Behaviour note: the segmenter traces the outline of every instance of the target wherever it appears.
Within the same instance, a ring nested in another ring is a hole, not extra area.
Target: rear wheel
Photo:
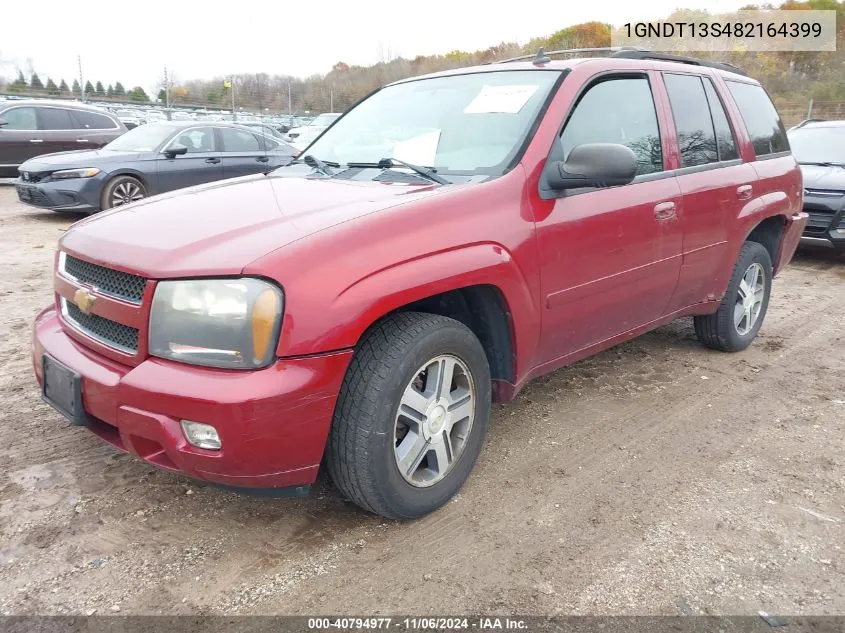
[[[116,177],[109,181],[103,191],[101,198],[101,209],[108,209],[146,198],[148,194],[146,188],[142,182],[134,177],[125,175]]]
[[[327,450],[327,465],[331,478],[346,497],[366,510],[394,519],[411,519],[427,514],[444,504],[457,492],[467,478],[480,452],[490,416],[491,386],[488,363],[482,346],[472,331],[459,322],[442,316],[420,313],[400,313],[384,319],[367,332],[357,350],[345,378],[337,404]]]
[[[695,332],[702,343],[711,348],[729,352],[740,351],[748,347],[756,337],[766,315],[771,290],[772,276],[772,266],[769,254],[765,247],[758,243],[749,241],[743,244],[725,295],[718,309],[714,314],[694,317]]]

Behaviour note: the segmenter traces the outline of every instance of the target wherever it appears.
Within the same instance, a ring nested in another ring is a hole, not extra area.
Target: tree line
[[[20,69],[17,78],[7,86],[7,91],[11,93],[17,93],[36,94],[40,93],[52,96],[82,96],[82,88],[78,80],[74,79],[70,88],[63,78],[58,85],[50,78],[44,83],[36,72],[32,73],[28,82]],[[86,98],[123,99],[140,102],[150,102],[149,96],[142,87],[136,86],[127,91],[121,82],[117,82],[104,87],[101,81],[96,81],[93,85],[90,80],[85,82],[84,89]]]

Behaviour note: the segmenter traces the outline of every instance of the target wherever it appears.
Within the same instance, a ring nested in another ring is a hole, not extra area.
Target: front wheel
[[[732,352],[746,349],[756,337],[765,317],[770,297],[772,280],[772,263],[767,249],[759,243],[748,241],[743,244],[725,295],[718,309],[714,314],[694,317],[694,325],[697,336],[706,346],[722,351]]]
[[[366,510],[391,519],[411,519],[428,514],[448,501],[460,488],[469,475],[480,452],[490,416],[491,386],[488,362],[481,344],[471,330],[459,322],[442,316],[410,312],[396,314],[382,320],[366,333],[357,349],[346,375],[337,404],[327,449],[327,466],[332,480],[346,497]]]
[[[148,196],[147,191],[143,183],[135,177],[126,175],[122,176],[118,176],[109,181],[103,191],[101,198],[101,209],[105,210],[140,200]]]

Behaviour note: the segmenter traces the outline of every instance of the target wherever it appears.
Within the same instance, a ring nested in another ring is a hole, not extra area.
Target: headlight
[[[59,180],[64,179],[85,178],[89,178],[95,176],[100,173],[100,170],[96,168],[83,168],[81,169],[72,169],[56,171],[51,174],[52,178]]]
[[[151,310],[149,332],[149,353],[155,356],[197,365],[236,369],[255,369],[269,365],[274,359],[283,310],[283,293],[277,286],[256,278],[204,279],[158,282]]]

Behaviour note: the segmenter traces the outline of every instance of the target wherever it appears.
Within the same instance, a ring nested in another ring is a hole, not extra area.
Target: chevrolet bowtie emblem
[[[96,301],[96,296],[92,295],[86,288],[80,288],[75,292],[73,301],[79,309],[84,315],[89,315]]]

